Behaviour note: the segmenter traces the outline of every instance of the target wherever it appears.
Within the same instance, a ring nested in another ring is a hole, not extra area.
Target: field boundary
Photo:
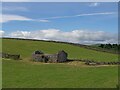
[[[120,65],[120,64],[119,60],[118,62],[100,62],[92,60],[80,59],[68,59],[68,62],[74,61],[78,61],[83,62],[87,65]]]

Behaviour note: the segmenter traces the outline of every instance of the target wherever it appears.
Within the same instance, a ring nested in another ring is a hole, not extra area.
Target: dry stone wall
[[[1,55],[3,59],[4,58],[13,59],[16,60],[20,60],[20,55],[16,55],[7,53],[1,53],[0,57]]]

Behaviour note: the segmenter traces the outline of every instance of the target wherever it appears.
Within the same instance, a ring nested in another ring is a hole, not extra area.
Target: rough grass
[[[27,88],[25,87],[34,88],[115,88],[118,81],[117,82],[118,77],[117,79],[118,72],[117,71],[117,66],[107,67],[84,67],[72,65],[64,64],[32,64],[20,61],[8,60],[3,60],[3,87],[8,88]]]
[[[23,59],[19,61],[3,59],[3,73],[2,71],[3,76],[2,80],[3,80],[2,84],[3,88],[115,88],[117,83],[118,83],[118,68],[117,66],[113,66],[93,67],[87,67],[82,64],[83,63],[73,62],[61,64],[46,64],[33,62],[29,61],[31,57],[31,53],[35,50],[41,50],[45,52],[46,53],[57,53],[58,51],[63,49],[64,50],[68,53],[70,59],[71,58],[76,58],[81,59],[79,58],[86,59],[92,59],[98,61],[117,61],[117,55],[108,53],[100,52],[95,51],[78,47],[65,44],[56,43],[48,42],[36,41],[16,40],[3,39],[3,52],[6,52],[16,54],[21,54],[22,58]]]
[[[98,61],[118,61],[118,55],[109,53],[101,52],[96,51],[83,48],[70,45],[66,44],[57,43],[49,42],[36,41],[20,40],[19,40],[3,39],[3,52],[7,52],[17,54],[21,54],[22,58],[32,57],[31,56],[32,52],[36,50],[41,50],[45,53],[48,53],[53,54],[51,53],[56,53],[60,50],[65,50],[68,54],[69,57],[67,58],[84,59],[88,59]]]

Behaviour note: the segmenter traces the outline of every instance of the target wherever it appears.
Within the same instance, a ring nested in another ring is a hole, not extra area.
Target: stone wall
[[[120,61],[116,61],[106,62],[100,62],[92,60],[88,60],[82,59],[83,60],[79,59],[69,59],[69,61],[76,61],[85,62],[86,65],[120,65]]]
[[[7,53],[1,53],[2,58],[14,59],[15,60],[20,60],[20,55],[16,55]]]

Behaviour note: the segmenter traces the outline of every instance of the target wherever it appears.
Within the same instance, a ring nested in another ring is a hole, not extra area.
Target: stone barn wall
[[[67,60],[67,53],[63,51],[59,51],[61,52],[58,52],[58,59],[57,57],[58,62],[66,62]]]
[[[32,57],[34,61],[39,62],[47,62],[47,59],[44,55],[34,54],[33,53]]]
[[[52,54],[50,55],[46,55],[46,56],[48,60],[48,62],[52,63],[56,63],[57,61],[57,59],[58,55],[56,54]]]

